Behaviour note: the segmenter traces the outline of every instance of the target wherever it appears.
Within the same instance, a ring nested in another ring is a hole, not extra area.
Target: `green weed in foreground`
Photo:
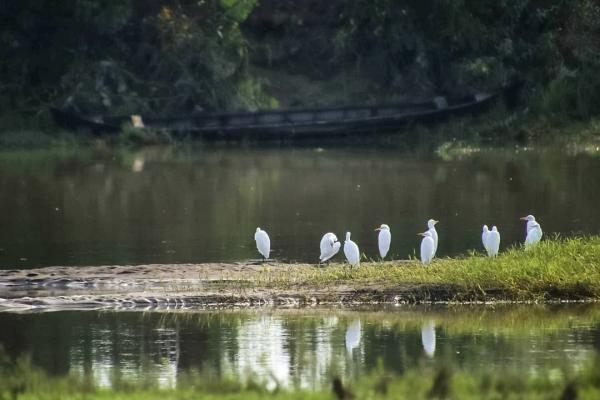
[[[35,368],[24,358],[14,363],[0,355],[0,400],[49,400],[57,399],[66,400],[87,399],[92,400],[115,399],[158,399],[162,400],[237,399],[259,400],[268,399],[282,400],[301,399],[446,399],[596,399],[600,398],[600,359],[592,360],[574,375],[564,371],[553,369],[536,371],[535,375],[519,375],[511,372],[470,374],[463,371],[445,367],[438,369],[411,369],[401,375],[390,375],[381,369],[355,382],[326,386],[314,391],[288,388],[281,388],[271,391],[261,384],[252,381],[244,383],[227,380],[211,379],[194,373],[181,377],[176,388],[162,389],[152,383],[134,383],[122,384],[113,389],[99,388],[92,382],[68,377],[51,378]]]
[[[493,259],[477,255],[454,258],[439,259],[429,266],[423,266],[417,260],[409,261],[374,263],[364,263],[358,268],[352,269],[342,264],[310,269],[289,267],[283,272],[266,272],[260,276],[257,283],[267,286],[282,288],[296,286],[324,287],[339,284],[348,284],[356,288],[375,285],[380,288],[389,288],[416,285],[447,286],[456,292],[457,299],[466,294],[481,293],[484,297],[487,292],[499,293],[502,297],[513,300],[574,299],[600,299],[600,236],[580,238],[556,238],[543,241],[535,247],[526,251],[521,247],[515,247],[501,253],[498,257]]]

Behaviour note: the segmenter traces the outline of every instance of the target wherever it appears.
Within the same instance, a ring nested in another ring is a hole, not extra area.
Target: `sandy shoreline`
[[[483,302],[516,300],[501,290],[493,289],[470,291],[449,285],[437,284],[424,284],[418,285],[395,282],[384,285],[364,284],[351,285],[343,284],[320,287],[300,284],[282,288],[265,285],[253,281],[260,275],[283,272],[291,268],[319,269],[316,265],[271,263],[263,264],[239,263],[213,263],[209,264],[162,264],[123,266],[72,267],[50,267],[22,270],[0,270],[0,311],[46,311],[75,309],[186,309],[213,307],[290,306],[294,307],[330,304],[388,304],[450,302]],[[555,300],[587,300],[577,298]]]
[[[273,270],[289,268],[315,268],[308,264],[291,264],[269,263],[262,264],[244,263],[207,263],[205,264],[158,264],[136,265],[86,266],[56,266],[31,269],[24,269],[0,270],[0,286],[15,286],[66,285],[70,283],[85,282],[108,285],[112,283],[127,282],[161,281],[166,282],[177,280],[204,281],[229,280],[248,280],[257,274],[271,269]]]

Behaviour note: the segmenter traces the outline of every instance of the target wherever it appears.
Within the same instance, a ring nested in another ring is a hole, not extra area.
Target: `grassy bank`
[[[0,360],[0,400],[60,399],[65,400],[86,399],[90,400],[103,399],[196,399],[345,399],[482,399],[597,399],[600,395],[600,361],[596,360],[588,363],[582,369],[575,373],[564,370],[547,369],[539,371],[534,375],[520,375],[510,372],[469,374],[460,370],[454,371],[452,367],[412,369],[401,375],[390,375],[381,370],[351,383],[342,382],[332,377],[332,386],[311,391],[298,389],[280,388],[269,390],[262,384],[251,380],[243,383],[227,379],[210,379],[204,375],[194,374],[180,377],[176,389],[160,389],[154,382],[124,383],[111,389],[97,387],[93,382],[69,377],[51,378],[24,359],[12,363],[5,357]]]
[[[303,287],[324,288],[336,285],[347,285],[353,288],[375,288],[379,290],[416,287],[418,291],[432,292],[442,290],[449,293],[450,299],[461,300],[487,300],[498,299],[539,301],[557,299],[600,299],[600,236],[582,238],[556,238],[542,241],[538,246],[526,251],[521,247],[515,247],[503,252],[494,259],[475,254],[454,258],[439,259],[429,266],[422,266],[417,260],[397,262],[376,262],[364,263],[358,268],[351,268],[343,263],[320,268],[306,269],[288,268],[283,271],[265,271],[258,279],[258,285],[281,289]]]
[[[0,283],[20,289],[38,287],[58,280],[68,283],[83,280],[114,289],[111,293],[98,293],[92,288],[59,296],[25,297],[3,302],[3,308],[22,310],[29,308],[59,310],[65,307],[101,308],[162,308],[177,307],[194,308],[232,306],[240,307],[265,306],[291,306],[295,307],[340,304],[348,305],[447,302],[529,302],[600,301],[600,236],[545,239],[534,248],[525,251],[520,245],[504,251],[494,259],[475,253],[452,258],[436,259],[431,265],[423,266],[418,259],[383,262],[371,261],[354,268],[342,263],[328,265],[276,263],[236,265],[232,264],[177,264],[72,268],[51,267],[36,269],[6,271],[0,279]],[[164,283],[164,287],[149,290],[147,282]],[[126,284],[127,291],[120,289]]]

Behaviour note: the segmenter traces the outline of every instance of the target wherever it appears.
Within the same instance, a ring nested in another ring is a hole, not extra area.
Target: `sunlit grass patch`
[[[423,266],[417,260],[363,263],[360,267],[354,268],[341,264],[309,269],[289,267],[283,271],[267,271],[258,277],[256,283],[260,285],[283,288],[295,286],[324,287],[332,285],[350,285],[356,287],[377,285],[382,289],[405,285],[445,285],[458,292],[476,292],[499,291],[512,299],[530,300],[555,299],[565,296],[570,299],[577,298],[600,298],[600,237],[588,237],[584,238],[556,238],[543,241],[527,251],[521,247],[515,247],[503,252],[496,258],[490,258],[479,255],[470,255],[453,258],[436,259],[431,266]]]

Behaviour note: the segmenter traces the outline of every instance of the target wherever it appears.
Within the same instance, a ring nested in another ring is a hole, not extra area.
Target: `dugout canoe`
[[[52,107],[51,112],[57,124],[64,129],[73,130],[87,130],[96,135],[114,135],[119,133],[126,124],[142,129],[167,132],[175,137],[187,137],[211,140],[264,139],[311,139],[362,134],[374,134],[397,131],[406,123],[430,123],[442,121],[452,116],[476,113],[483,110],[501,94],[497,93],[480,93],[457,99],[448,99],[444,97],[435,97],[429,100],[377,106],[364,106],[267,110],[252,112],[204,112],[187,115],[168,117],[146,115],[96,116],[84,115]]]

